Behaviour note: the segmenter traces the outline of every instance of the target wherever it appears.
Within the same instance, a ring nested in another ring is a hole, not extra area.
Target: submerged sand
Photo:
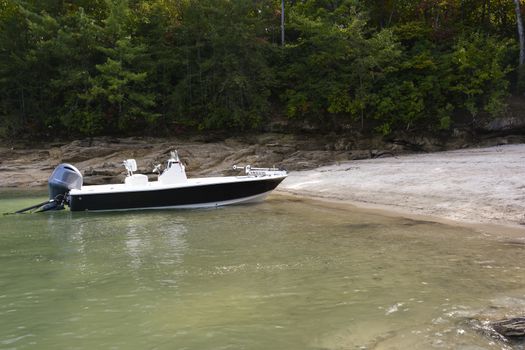
[[[352,161],[318,168],[313,170],[292,172],[279,188],[279,192],[311,197],[342,201],[364,207],[382,209],[403,213],[474,224],[493,224],[520,227],[525,228],[525,144],[519,144],[425,154],[410,155],[388,158]]]

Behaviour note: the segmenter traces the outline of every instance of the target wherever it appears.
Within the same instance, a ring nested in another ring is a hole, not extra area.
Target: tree
[[[146,55],[146,48],[145,44],[133,42],[133,30],[130,22],[131,12],[127,0],[108,1],[109,12],[101,32],[103,40],[96,48],[103,58],[102,62],[94,65],[96,70],[89,75],[87,89],[78,95],[84,104],[80,114],[80,125],[84,125],[82,131],[92,134],[102,131],[133,130],[143,129],[147,124],[154,123],[157,114],[152,111],[155,104],[154,94],[147,91],[146,77],[148,73],[139,70],[140,62]]]
[[[293,33],[294,42],[289,42],[285,51],[286,68],[280,76],[280,80],[285,82],[282,94],[288,117],[301,120],[305,119],[311,123],[329,128],[360,121],[361,129],[364,125],[364,119],[375,92],[374,87],[385,75],[401,52],[390,30],[384,30],[374,34],[367,33],[366,22],[348,0],[333,12],[328,12],[318,7],[313,7],[311,2],[306,2],[289,12],[289,32]]]
[[[507,97],[509,81],[505,78],[512,68],[505,66],[504,58],[509,50],[510,43],[491,36],[487,36],[477,33],[459,38],[454,46],[454,50],[452,54],[453,74],[453,80],[449,90],[454,93],[454,98],[457,102],[457,107],[467,111],[471,116],[474,123],[480,112],[485,112],[492,116],[496,116],[502,113],[505,107],[505,99]]]
[[[519,65],[522,66],[525,62],[525,39],[523,27],[523,23],[521,13],[520,4],[520,0],[514,0],[515,5],[516,17],[517,28],[520,46],[520,48]]]
[[[258,20],[258,12],[251,2],[214,0],[189,1],[182,13],[183,24],[177,34],[182,45],[174,49],[183,60],[184,76],[177,84],[170,98],[179,120],[202,129],[244,129],[257,128],[269,111],[269,102],[270,88],[273,83],[273,75],[268,65],[267,58],[271,51],[270,46],[261,33],[264,29]]]
[[[523,26],[523,22],[521,14],[520,0],[514,0],[516,17],[517,29],[519,41],[519,55],[518,78],[518,92],[521,93],[525,92],[525,66],[524,68],[525,60],[525,36]]]

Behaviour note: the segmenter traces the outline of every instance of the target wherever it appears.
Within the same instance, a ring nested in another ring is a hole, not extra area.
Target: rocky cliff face
[[[104,137],[92,139],[79,140],[63,144],[46,144],[39,147],[9,146],[0,147],[0,187],[21,187],[44,186],[53,169],[60,163],[72,163],[84,174],[84,184],[118,183],[122,181],[126,173],[121,161],[130,158],[136,158],[138,166],[138,172],[148,174],[153,180],[157,176],[151,172],[155,164],[162,163],[167,159],[170,151],[176,149],[185,165],[189,176],[227,175],[238,174],[232,170],[232,165],[275,166],[291,171],[311,169],[319,166],[352,160],[384,157],[417,152],[428,152],[467,147],[474,142],[466,135],[460,133],[454,138],[445,141],[435,138],[398,136],[386,138],[378,137],[364,138],[353,135],[321,135],[309,134],[297,135],[269,133],[215,140],[208,136],[196,136],[185,138],[114,138]],[[492,145],[525,142],[525,136],[488,137],[474,141],[476,145]]]

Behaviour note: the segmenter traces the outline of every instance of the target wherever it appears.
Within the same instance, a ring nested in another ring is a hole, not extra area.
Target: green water
[[[518,241],[461,228],[334,209],[274,197],[262,204],[208,210],[131,212],[117,213],[71,213],[67,211],[29,215],[0,216],[0,349],[429,349],[500,349],[504,347],[470,327],[466,319],[500,310],[505,313],[525,311],[525,246]],[[45,199],[10,193],[0,193],[0,212],[12,211]]]

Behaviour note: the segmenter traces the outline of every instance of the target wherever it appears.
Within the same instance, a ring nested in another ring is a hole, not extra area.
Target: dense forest
[[[50,134],[79,136],[147,134],[160,135],[188,130],[219,130],[233,133],[244,130],[264,130],[277,121],[301,127],[307,126],[321,130],[358,130],[385,135],[401,129],[410,132],[438,132],[451,129],[458,122],[474,124],[481,116],[495,117],[505,112],[507,99],[512,94],[522,94],[517,23],[519,0],[284,0],[284,43],[281,38],[282,0],[0,0],[0,138],[43,137]]]

